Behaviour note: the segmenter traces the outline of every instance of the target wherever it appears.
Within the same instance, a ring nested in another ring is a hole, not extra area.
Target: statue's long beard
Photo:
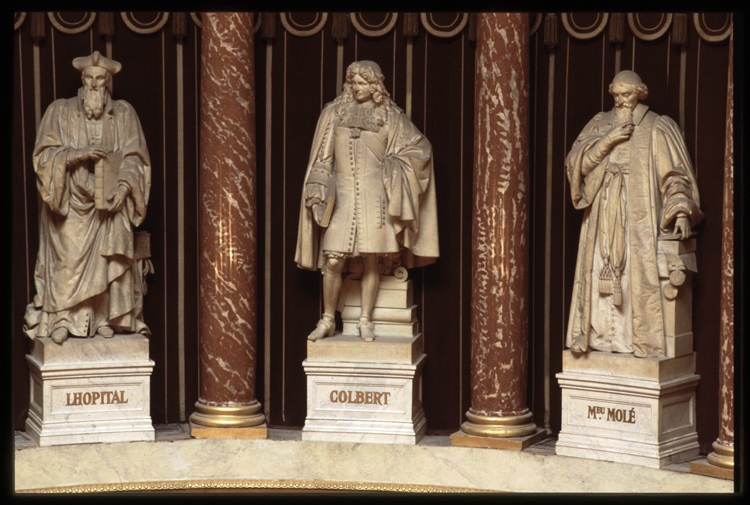
[[[94,88],[86,88],[83,99],[85,112],[88,119],[98,119],[102,114],[106,97],[106,88],[92,89]]]
[[[615,114],[618,121],[622,123],[632,121],[633,113],[632,109],[626,106],[621,106],[619,107],[615,107]]]

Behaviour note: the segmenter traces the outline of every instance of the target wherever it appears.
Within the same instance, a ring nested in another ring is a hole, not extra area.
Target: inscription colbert
[[[330,394],[330,399],[332,403],[343,403],[366,404],[388,405],[388,396],[392,394],[389,392],[357,391],[347,391],[343,390],[339,391],[334,390]]]
[[[589,405],[587,418],[591,419],[600,420],[604,418],[605,421],[635,424],[635,409],[631,408],[630,410],[624,409],[608,408]],[[606,419],[604,417],[606,413]]]
[[[129,402],[129,400],[125,399],[124,390],[118,391],[106,391],[66,393],[66,402],[65,406],[95,405],[116,404],[124,404]]]

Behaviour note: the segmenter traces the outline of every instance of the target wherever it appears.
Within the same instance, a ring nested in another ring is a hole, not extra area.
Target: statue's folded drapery
[[[566,343],[573,350],[586,351],[589,347],[604,351],[633,352],[639,357],[664,355],[665,341],[661,292],[657,266],[657,238],[661,235],[670,235],[676,217],[687,217],[692,227],[702,219],[698,190],[687,150],[680,129],[670,118],[650,112],[646,105],[639,103],[633,111],[634,130],[631,138],[617,147],[584,176],[588,153],[601,141],[616,121],[614,111],[597,114],[585,127],[575,142],[566,160],[566,171],[570,184],[573,204],[578,209],[585,209],[581,231]],[[622,302],[616,306],[609,306],[610,300],[600,296],[598,274],[611,258],[615,276],[622,274]]]
[[[58,327],[65,327],[72,335],[93,336],[99,327],[108,325],[127,331],[148,332],[146,325],[135,316],[135,301],[133,272],[134,254],[133,227],[141,224],[145,217],[151,182],[150,161],[141,125],[132,106],[125,101],[108,98],[101,119],[101,146],[111,153],[119,153],[122,157],[117,183],[130,188],[125,204],[118,213],[96,209],[94,198],[95,177],[87,161],[69,166],[75,150],[89,146],[85,114],[81,104],[83,87],[78,97],[57,100],[48,108],[41,122],[33,155],[33,164],[42,201],[39,234],[40,244],[34,276],[36,294],[32,303],[27,307],[25,333],[31,338],[47,336]]]

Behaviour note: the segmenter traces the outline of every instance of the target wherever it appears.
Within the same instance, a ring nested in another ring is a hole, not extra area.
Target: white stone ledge
[[[450,437],[426,436],[416,446],[358,443],[301,441],[301,431],[268,429],[269,439],[190,439],[178,429],[167,430],[157,426],[157,442],[102,443],[97,444],[39,447],[17,434],[15,456],[15,492],[79,492],[188,489],[198,492],[229,488],[253,490],[343,490],[421,492],[467,491],[558,493],[732,493],[734,486],[732,481],[687,473],[685,465],[657,469],[610,462],[588,460],[554,455],[553,444],[549,439],[524,451],[450,446]]]

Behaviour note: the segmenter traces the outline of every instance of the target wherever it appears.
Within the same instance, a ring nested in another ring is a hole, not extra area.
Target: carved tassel
[[[349,13],[334,13],[332,21],[332,36],[337,42],[341,42],[345,40],[349,37]]]
[[[622,303],[622,293],[620,277],[616,276],[615,275],[613,283],[613,304],[616,306],[620,306]]]
[[[115,32],[114,12],[98,12],[98,32],[100,36],[106,36],[110,37],[114,36]]]
[[[267,40],[271,40],[275,39],[276,17],[275,13],[271,12],[264,12],[260,15],[262,16],[261,20],[260,35],[262,39]]]
[[[625,30],[625,13],[612,13],[610,17],[609,30],[609,38],[611,43],[620,43],[624,42]]]
[[[33,40],[37,42],[44,40],[45,36],[45,12],[32,12],[30,15],[30,34]]]
[[[687,14],[683,13],[675,13],[673,16],[672,41],[675,45],[687,45],[688,40],[687,19]]]
[[[613,273],[611,269],[607,263],[601,270],[599,274],[599,293],[604,295],[608,295],[613,293]]]
[[[172,36],[176,39],[181,39],[187,36],[187,13],[183,12],[172,12]]]
[[[403,13],[403,37],[416,37],[418,34],[419,22],[419,18],[417,13]]]
[[[556,14],[552,13],[548,13],[545,18],[544,25],[544,45],[549,49],[553,49],[558,43],[558,35],[557,18]]]

